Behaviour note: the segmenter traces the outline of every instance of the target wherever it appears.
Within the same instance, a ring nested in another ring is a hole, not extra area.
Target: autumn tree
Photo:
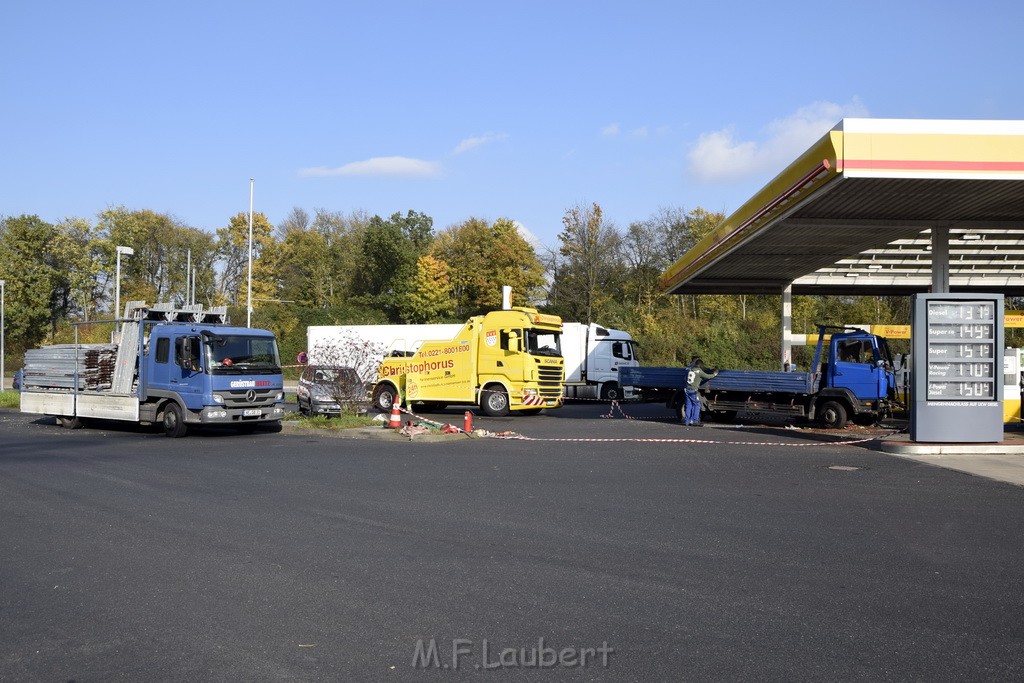
[[[33,215],[22,215],[17,217],[8,217],[0,221],[0,279],[5,279],[5,335],[14,347],[23,349],[35,346],[52,334],[57,322],[57,286],[58,274],[50,247],[56,234],[54,226]]]
[[[247,301],[249,276],[249,215],[245,212],[240,212],[231,218],[228,225],[217,230],[216,254],[224,265],[218,289],[218,297],[221,301],[236,304]],[[274,260],[277,255],[272,226],[263,213],[253,213],[252,226],[252,299],[277,299],[278,285]]]
[[[79,315],[86,321],[102,304],[109,278],[102,268],[102,259],[105,242],[98,228],[82,218],[68,218],[56,225],[49,247],[57,272],[55,284],[55,314],[60,319]]]
[[[284,223],[285,230],[277,229],[280,240],[280,251],[277,263],[282,298],[319,308],[333,307],[344,304],[350,294],[354,277],[357,271],[363,233],[369,221],[365,214],[355,213],[347,215],[318,208],[312,221],[301,209],[294,209]]]
[[[456,317],[463,318],[500,307],[501,303],[501,286],[512,286],[514,303],[532,305],[541,298],[544,281],[544,267],[533,248],[520,234],[513,221],[503,218],[491,223],[483,219],[471,218],[442,231],[436,238],[430,253],[450,266]]]
[[[623,274],[621,255],[621,237],[614,226],[605,222],[600,204],[595,203],[588,207],[578,205],[567,210],[563,219],[563,229],[558,238],[561,246],[553,259],[554,279],[549,304],[566,319],[589,323],[594,321],[618,296]]]
[[[454,304],[448,264],[429,255],[424,255],[417,260],[416,272],[408,292],[400,304],[400,316],[405,323],[433,323],[442,322],[453,314]]]
[[[385,312],[391,320],[399,321],[403,298],[408,294],[416,272],[416,263],[428,248],[433,235],[431,217],[410,210],[405,216],[396,213],[386,220],[374,215],[363,232],[360,248],[359,266],[353,282],[353,292],[362,304]]]

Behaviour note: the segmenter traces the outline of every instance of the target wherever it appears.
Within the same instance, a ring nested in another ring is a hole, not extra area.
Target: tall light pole
[[[121,258],[122,254],[129,256],[134,254],[134,250],[130,247],[118,245],[116,248],[116,276],[115,299],[115,320],[119,320],[115,324],[117,333],[119,333],[120,305],[120,291],[121,269]]]
[[[247,327],[251,327],[252,303],[252,252],[253,230],[253,200],[254,178],[250,178],[250,203],[249,214],[248,237],[248,284],[247,307]]]
[[[5,353],[4,338],[5,322],[4,318],[5,310],[5,280],[0,280],[0,391],[4,390],[4,368]]]

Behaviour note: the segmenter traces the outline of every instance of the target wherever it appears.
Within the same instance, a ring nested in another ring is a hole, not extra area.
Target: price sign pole
[[[1003,393],[1002,370],[1004,339],[1004,300],[1001,294],[942,293],[915,295],[913,306],[912,347],[913,378],[910,429],[911,440],[916,442],[987,443],[1003,441]]]

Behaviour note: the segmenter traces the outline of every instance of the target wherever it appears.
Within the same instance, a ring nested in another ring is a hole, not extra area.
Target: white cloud
[[[487,134],[480,136],[467,138],[461,141],[452,153],[457,155],[478,147],[482,145],[508,138],[508,134],[503,133],[497,134]]]
[[[828,102],[816,102],[801,108],[790,116],[772,121],[765,126],[762,141],[738,140],[732,127],[701,134],[692,150],[688,154],[690,174],[698,180],[705,182],[728,182],[761,175],[768,171],[777,171],[785,167],[838,123],[843,117],[862,117],[867,115],[867,110],[857,98],[845,105]]]
[[[649,132],[647,125],[637,128],[630,131],[630,135],[633,137],[644,138],[648,136]]]
[[[601,136],[614,136],[620,133],[620,123],[612,123],[601,129]]]
[[[540,252],[545,248],[538,237],[521,223],[517,221],[513,220],[513,224],[520,235],[525,241],[533,247],[535,251]]]
[[[394,176],[417,177],[433,177],[441,174],[442,168],[439,163],[400,156],[390,156],[388,157],[375,157],[362,161],[352,162],[336,168],[322,167],[314,167],[302,169],[298,172],[302,176],[324,177],[331,176]]]

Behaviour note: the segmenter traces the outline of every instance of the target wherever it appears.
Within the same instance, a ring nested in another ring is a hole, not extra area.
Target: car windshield
[[[218,335],[207,332],[203,334],[208,363],[211,374],[276,374],[281,372],[279,354],[274,337],[249,335]]]
[[[330,383],[337,382],[345,384],[352,384],[356,385],[363,384],[358,374],[352,367],[345,367],[334,369],[326,367],[309,368],[304,374],[304,379],[316,383]]]

